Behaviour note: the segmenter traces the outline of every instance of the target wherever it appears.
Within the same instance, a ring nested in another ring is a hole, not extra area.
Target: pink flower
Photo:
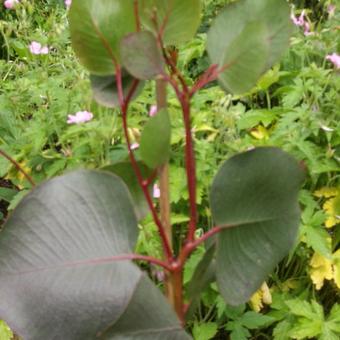
[[[93,119],[93,115],[91,112],[85,111],[80,111],[73,115],[68,115],[68,118],[67,123],[70,124],[79,124],[87,122]]]
[[[42,46],[39,42],[33,41],[29,46],[30,52],[35,55],[46,54],[50,53],[49,52],[49,48],[46,46]]]
[[[334,54],[328,55],[326,56],[326,60],[328,60],[332,62],[337,69],[339,69],[340,67],[340,56],[336,53],[332,53]]]
[[[156,198],[160,198],[161,194],[159,186],[156,184],[154,184],[153,189],[153,197]]]
[[[327,9],[327,11],[330,17],[334,16],[336,8],[337,7],[333,4],[330,4]]]
[[[13,9],[16,4],[19,3],[19,0],[7,0],[3,2],[5,3],[4,4],[5,8],[9,9]]]
[[[303,10],[298,18],[297,18],[292,11],[291,15],[291,19],[296,26],[301,27],[304,29],[304,35],[308,36],[313,34],[314,33],[310,32],[310,24],[305,19],[305,10]]]
[[[140,145],[137,143],[133,143],[133,145],[132,143],[130,147],[131,149],[132,150],[138,149]]]
[[[150,108],[149,112],[149,116],[152,117],[156,115],[157,111],[158,110],[156,105],[152,105]]]
[[[64,2],[66,7],[70,8],[69,7],[71,6],[72,2],[72,0],[65,0]]]

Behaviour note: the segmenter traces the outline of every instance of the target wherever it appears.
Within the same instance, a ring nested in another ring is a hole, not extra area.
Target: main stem
[[[160,216],[165,233],[169,241],[169,244],[172,251],[172,242],[171,213],[170,203],[169,174],[169,163],[167,162],[160,167],[158,171],[159,176],[160,194]],[[158,111],[167,107],[167,84],[164,80],[160,79],[156,81],[156,95],[157,107]],[[175,307],[174,303],[175,299],[174,284],[173,286],[172,274],[168,273],[165,273],[165,282],[164,280],[165,292],[169,303]]]

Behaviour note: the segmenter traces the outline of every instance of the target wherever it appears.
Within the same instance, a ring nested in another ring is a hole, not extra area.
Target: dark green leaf
[[[117,84],[115,75],[101,76],[91,74],[90,78],[94,99],[101,105],[111,108],[117,107],[120,105],[119,101]],[[126,97],[132,87],[135,80],[132,76],[123,71],[122,81],[123,91],[124,96]],[[135,92],[132,99],[137,97],[143,89],[144,82],[139,82]]]
[[[139,79],[146,80],[154,78],[163,73],[164,64],[163,57],[157,43],[156,39],[152,33],[146,31],[142,32],[132,33],[123,38],[121,42],[121,50],[122,62],[124,66],[130,74]]]
[[[1,187],[0,190],[0,200],[5,200],[7,202],[11,202],[11,201],[18,192],[18,191],[14,189],[6,188]]]
[[[257,313],[253,311],[248,311],[250,312],[247,312],[242,316],[240,320],[243,325],[249,329],[255,329],[260,328],[266,326],[268,326],[275,321],[275,319],[271,317]]]
[[[216,224],[226,228],[218,235],[217,248],[217,281],[220,291],[227,303],[235,305],[248,301],[251,296],[260,286],[275,266],[288,252],[295,240],[299,223],[300,212],[297,200],[298,191],[304,177],[303,172],[298,163],[289,155],[278,149],[269,147],[270,148],[260,148],[237,155],[225,162],[215,178],[212,187],[210,197],[213,218]]]
[[[287,47],[292,29],[289,14],[289,6],[285,0],[241,0],[230,4],[219,14],[212,26],[208,34],[207,49],[212,62],[226,69],[221,74],[219,78],[222,86],[228,91],[235,93],[243,93],[251,89],[262,74],[276,62],[277,62]]]
[[[216,279],[216,266],[214,258],[216,248],[213,244],[205,253],[202,259],[198,264],[190,281],[187,288],[187,293],[191,303],[188,311],[185,317],[189,320],[192,317],[199,303],[201,294],[208,286],[212,282]]]
[[[97,338],[102,339],[143,339],[152,337],[159,338],[166,336],[181,339],[187,338],[170,307],[160,292],[138,268],[129,261],[119,261],[111,257],[131,252],[135,246],[137,235],[137,223],[130,196],[121,179],[111,174],[87,171],[78,171],[46,182],[35,189],[22,200],[9,219],[0,235],[0,317],[7,321],[16,332],[25,339],[43,340],[47,339],[90,340]]]
[[[201,8],[201,0],[141,0],[142,8],[142,21],[145,27],[156,34],[161,27],[165,26],[163,40],[166,45],[176,45],[187,41],[193,38],[200,24]],[[157,25],[156,27],[153,19],[152,19],[156,10]]]
[[[199,296],[204,289],[210,283],[215,279],[215,267],[214,258],[216,247],[213,245],[206,251],[202,259],[198,264],[192,277],[188,285],[187,291],[190,299],[193,299]]]
[[[91,73],[101,75],[115,74],[114,60],[119,63],[120,57],[119,45],[122,37],[131,32],[135,31],[136,25],[134,14],[134,0],[73,0],[69,15],[70,28],[72,43],[74,49],[81,62]]]
[[[138,219],[139,220],[143,219],[149,211],[149,207],[146,201],[142,190],[139,184],[133,168],[130,161],[125,161],[103,167],[101,170],[108,171],[113,173],[120,177],[128,187],[133,199],[135,211]],[[139,162],[138,161],[138,165],[144,178],[148,178],[151,174],[151,170],[146,167],[143,163]]]
[[[168,160],[170,151],[171,126],[170,119],[169,115],[166,109],[161,110],[154,116],[149,119],[145,126],[141,136],[140,149],[141,158],[147,166],[153,169],[163,164]]]

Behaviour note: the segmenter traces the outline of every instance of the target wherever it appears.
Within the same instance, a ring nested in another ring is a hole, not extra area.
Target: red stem
[[[4,151],[0,149],[0,155],[1,155],[11,162],[19,172],[21,172],[24,176],[34,188],[35,184],[36,185],[32,177],[23,169],[21,165],[10,156]]]
[[[134,14],[136,21],[136,28],[137,32],[140,32],[141,30],[141,25],[139,13],[139,5],[138,0],[134,0]]]
[[[197,222],[197,216],[196,193],[196,164],[194,150],[194,146],[191,129],[190,112],[190,104],[188,96],[183,95],[181,103],[183,112],[184,127],[185,125],[186,141],[185,152],[187,180],[188,184],[189,197],[190,211],[190,217],[189,228],[187,237],[186,242],[192,242],[194,239]]]

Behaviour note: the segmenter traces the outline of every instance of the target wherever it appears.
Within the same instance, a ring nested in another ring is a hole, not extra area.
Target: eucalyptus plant
[[[241,94],[251,89],[262,75],[278,61],[288,46],[292,27],[286,0],[239,0],[227,5],[213,22],[207,36],[207,50],[212,64],[193,85],[189,85],[177,65],[177,48],[193,37],[200,24],[201,0],[73,0],[68,14],[73,48],[80,61],[89,72],[94,98],[99,104],[120,110],[129,156],[129,162],[116,163],[98,171],[80,170],[47,181],[33,189],[20,203],[7,221],[0,236],[0,316],[24,339],[161,339],[191,339],[184,327],[206,285],[215,281],[227,304],[236,305],[247,302],[282,258],[288,253],[296,238],[300,215],[297,197],[304,175],[300,164],[286,153],[274,147],[256,148],[233,156],[222,164],[211,184],[210,207],[215,226],[197,238],[196,231],[199,218],[196,203],[196,177],[194,144],[191,123],[191,100],[201,88],[216,80],[227,93]],[[170,157],[171,116],[166,107],[166,93],[168,86],[174,90],[183,113],[183,123],[186,136],[185,163],[189,196],[188,209],[190,218],[181,248],[175,252],[172,242],[167,165]],[[158,112],[146,122],[140,141],[140,159],[135,156],[129,131],[129,108],[133,99],[137,97],[146,81],[155,81]],[[138,222],[150,212],[158,229],[164,253],[161,259],[134,253],[138,234]],[[183,281],[183,267],[193,251],[204,242],[207,253],[198,265],[186,293],[188,299],[184,302]],[[165,295],[134,262],[147,262],[163,269],[165,273]],[[161,184],[160,210],[152,198],[151,187],[158,176]]]

